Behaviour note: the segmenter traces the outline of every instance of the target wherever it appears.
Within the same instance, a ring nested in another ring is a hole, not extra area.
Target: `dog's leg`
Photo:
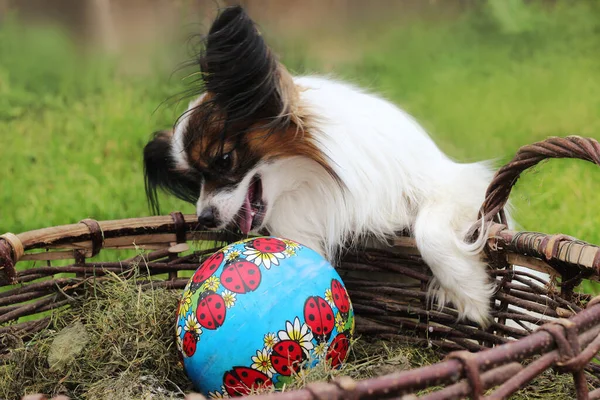
[[[418,248],[424,260],[431,269],[434,275],[429,294],[434,295],[441,309],[446,302],[450,302],[458,309],[460,319],[465,317],[484,327],[488,325],[490,318],[490,301],[493,291],[493,287],[488,276],[485,263],[481,261],[478,255],[470,253],[465,245],[463,249],[460,244],[461,238],[456,228],[462,221],[455,221],[453,211],[447,207],[447,203],[431,203],[422,208],[415,221],[414,234]]]
[[[285,239],[291,240],[296,242],[303,246],[307,247],[316,252],[328,260],[328,255],[323,245],[322,241],[315,237],[316,236],[305,235],[295,231],[283,229],[275,229],[271,228],[270,231],[272,236]]]

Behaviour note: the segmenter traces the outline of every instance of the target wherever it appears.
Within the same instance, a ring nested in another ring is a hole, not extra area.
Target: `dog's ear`
[[[195,203],[199,197],[201,186],[201,177],[194,174],[190,171],[183,171],[177,168],[177,164],[172,154],[171,145],[172,131],[158,131],[153,134],[153,138],[146,145],[144,149],[144,165],[145,189],[148,202],[152,212],[156,214],[160,214],[160,210],[157,192],[159,188],[169,193],[186,202]]]
[[[205,48],[198,60],[205,88],[210,95],[213,103],[228,124],[233,125],[265,118],[271,126],[279,128],[292,122],[301,123],[296,111],[298,94],[291,76],[268,47],[253,21],[241,6],[227,7],[221,12],[213,23],[206,39]]]

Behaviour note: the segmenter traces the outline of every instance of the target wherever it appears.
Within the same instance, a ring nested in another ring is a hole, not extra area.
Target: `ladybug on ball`
[[[224,258],[224,255],[222,251],[218,251],[205,260],[201,266],[194,274],[191,279],[190,284],[190,290],[194,292],[199,289],[204,282],[211,276],[212,276],[219,267]]]
[[[237,259],[225,265],[221,274],[220,279],[221,284],[227,289],[235,293],[243,294],[254,291],[257,289],[261,281],[261,272],[258,266],[251,262],[241,259]]]
[[[327,302],[325,299],[319,296],[311,296],[305,301],[304,310],[304,317],[307,324],[319,342],[327,342],[334,328],[334,315],[332,307]]]
[[[347,317],[348,313],[350,309],[350,300],[347,292],[341,282],[336,279],[332,279],[331,286],[331,290],[334,303],[336,307],[337,307],[344,317]]]
[[[223,325],[226,315],[226,309],[225,302],[222,296],[212,291],[206,291],[201,294],[196,311],[196,317],[200,325],[205,328],[210,330],[214,330]]]

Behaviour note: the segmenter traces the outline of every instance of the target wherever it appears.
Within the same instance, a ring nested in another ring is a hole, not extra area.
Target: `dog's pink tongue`
[[[244,235],[246,235],[250,232],[252,224],[253,218],[251,212],[252,210],[250,200],[250,191],[247,193],[240,211],[239,225],[241,230]]]

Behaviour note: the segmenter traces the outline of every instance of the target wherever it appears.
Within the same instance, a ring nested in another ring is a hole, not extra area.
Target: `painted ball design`
[[[354,329],[354,314],[351,302],[342,280],[336,270],[318,253],[294,241],[272,237],[260,237],[245,240],[228,245],[205,260],[195,272],[183,291],[178,310],[176,330],[178,351],[185,370],[197,391],[209,397],[242,396],[261,389],[280,389],[295,379],[295,375],[303,368],[310,368],[324,361],[337,368],[346,361]]]

